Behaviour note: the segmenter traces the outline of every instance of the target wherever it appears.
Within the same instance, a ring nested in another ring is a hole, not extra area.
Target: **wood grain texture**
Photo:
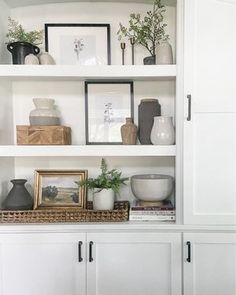
[[[70,145],[71,143],[71,129],[70,127],[60,126],[34,126],[22,125],[18,125],[16,126],[17,132],[17,144],[20,145]]]

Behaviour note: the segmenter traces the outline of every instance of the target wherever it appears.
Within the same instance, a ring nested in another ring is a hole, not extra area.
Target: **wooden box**
[[[70,127],[60,126],[34,126],[22,125],[18,125],[16,126],[17,132],[17,144],[20,145],[70,145],[71,143],[71,129]]]

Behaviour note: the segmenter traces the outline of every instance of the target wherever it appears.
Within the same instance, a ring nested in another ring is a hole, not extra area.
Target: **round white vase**
[[[40,54],[39,57],[39,61],[41,65],[55,65],[55,61],[51,55],[47,52],[44,52]]]
[[[174,127],[172,121],[172,117],[159,116],[155,116],[157,117],[154,117],[154,121],[153,126],[151,131],[151,135],[150,137],[152,144],[157,145],[173,145],[175,142],[175,134]]]
[[[29,117],[30,125],[44,125],[55,126],[60,125],[60,116],[58,110],[55,109],[55,105],[54,104],[55,100],[54,99],[46,98],[34,98],[33,101],[35,105],[35,109],[31,111]]]
[[[25,56],[25,61],[24,59],[25,65],[39,65],[39,60],[37,56],[33,54],[29,54]]]
[[[157,45],[156,50],[156,64],[173,64],[173,57],[172,48],[168,41],[164,41]]]
[[[93,194],[93,209],[96,210],[113,210],[114,208],[114,203],[115,199],[114,192],[112,189],[97,189]]]

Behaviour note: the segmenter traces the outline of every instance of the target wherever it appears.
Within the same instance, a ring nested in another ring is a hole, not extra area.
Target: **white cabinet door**
[[[37,233],[33,234],[6,234],[0,235],[0,295],[65,295],[85,295],[85,265],[86,261],[84,252],[85,246],[85,234],[58,234],[52,233],[44,234]],[[81,246],[81,254],[83,261],[79,262],[79,241],[84,242]]]
[[[220,234],[208,233],[209,234],[184,234],[185,255],[184,260],[184,294],[191,295],[236,295],[236,234],[230,234],[224,233]],[[189,254],[187,250],[188,246],[189,242],[190,252]],[[188,263],[187,258],[191,258]]]
[[[181,234],[167,233],[160,234],[148,233],[100,233],[98,234],[88,234],[87,238],[88,244],[88,260],[87,269],[88,295],[144,295],[154,295],[158,294],[165,295],[181,295]],[[92,246],[89,242],[93,242]]]
[[[185,17],[184,64],[185,119],[184,126],[184,224],[231,224],[236,222],[236,115],[236,11],[236,0],[186,0],[184,10]],[[190,100],[186,97],[191,94],[191,110],[190,107]]]

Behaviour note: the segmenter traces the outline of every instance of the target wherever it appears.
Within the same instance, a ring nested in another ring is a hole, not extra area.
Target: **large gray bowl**
[[[131,188],[132,192],[136,198],[142,201],[155,202],[162,201],[164,200],[171,195],[174,185],[174,179],[172,176],[159,174],[144,174],[142,175],[133,175],[131,178]]]

